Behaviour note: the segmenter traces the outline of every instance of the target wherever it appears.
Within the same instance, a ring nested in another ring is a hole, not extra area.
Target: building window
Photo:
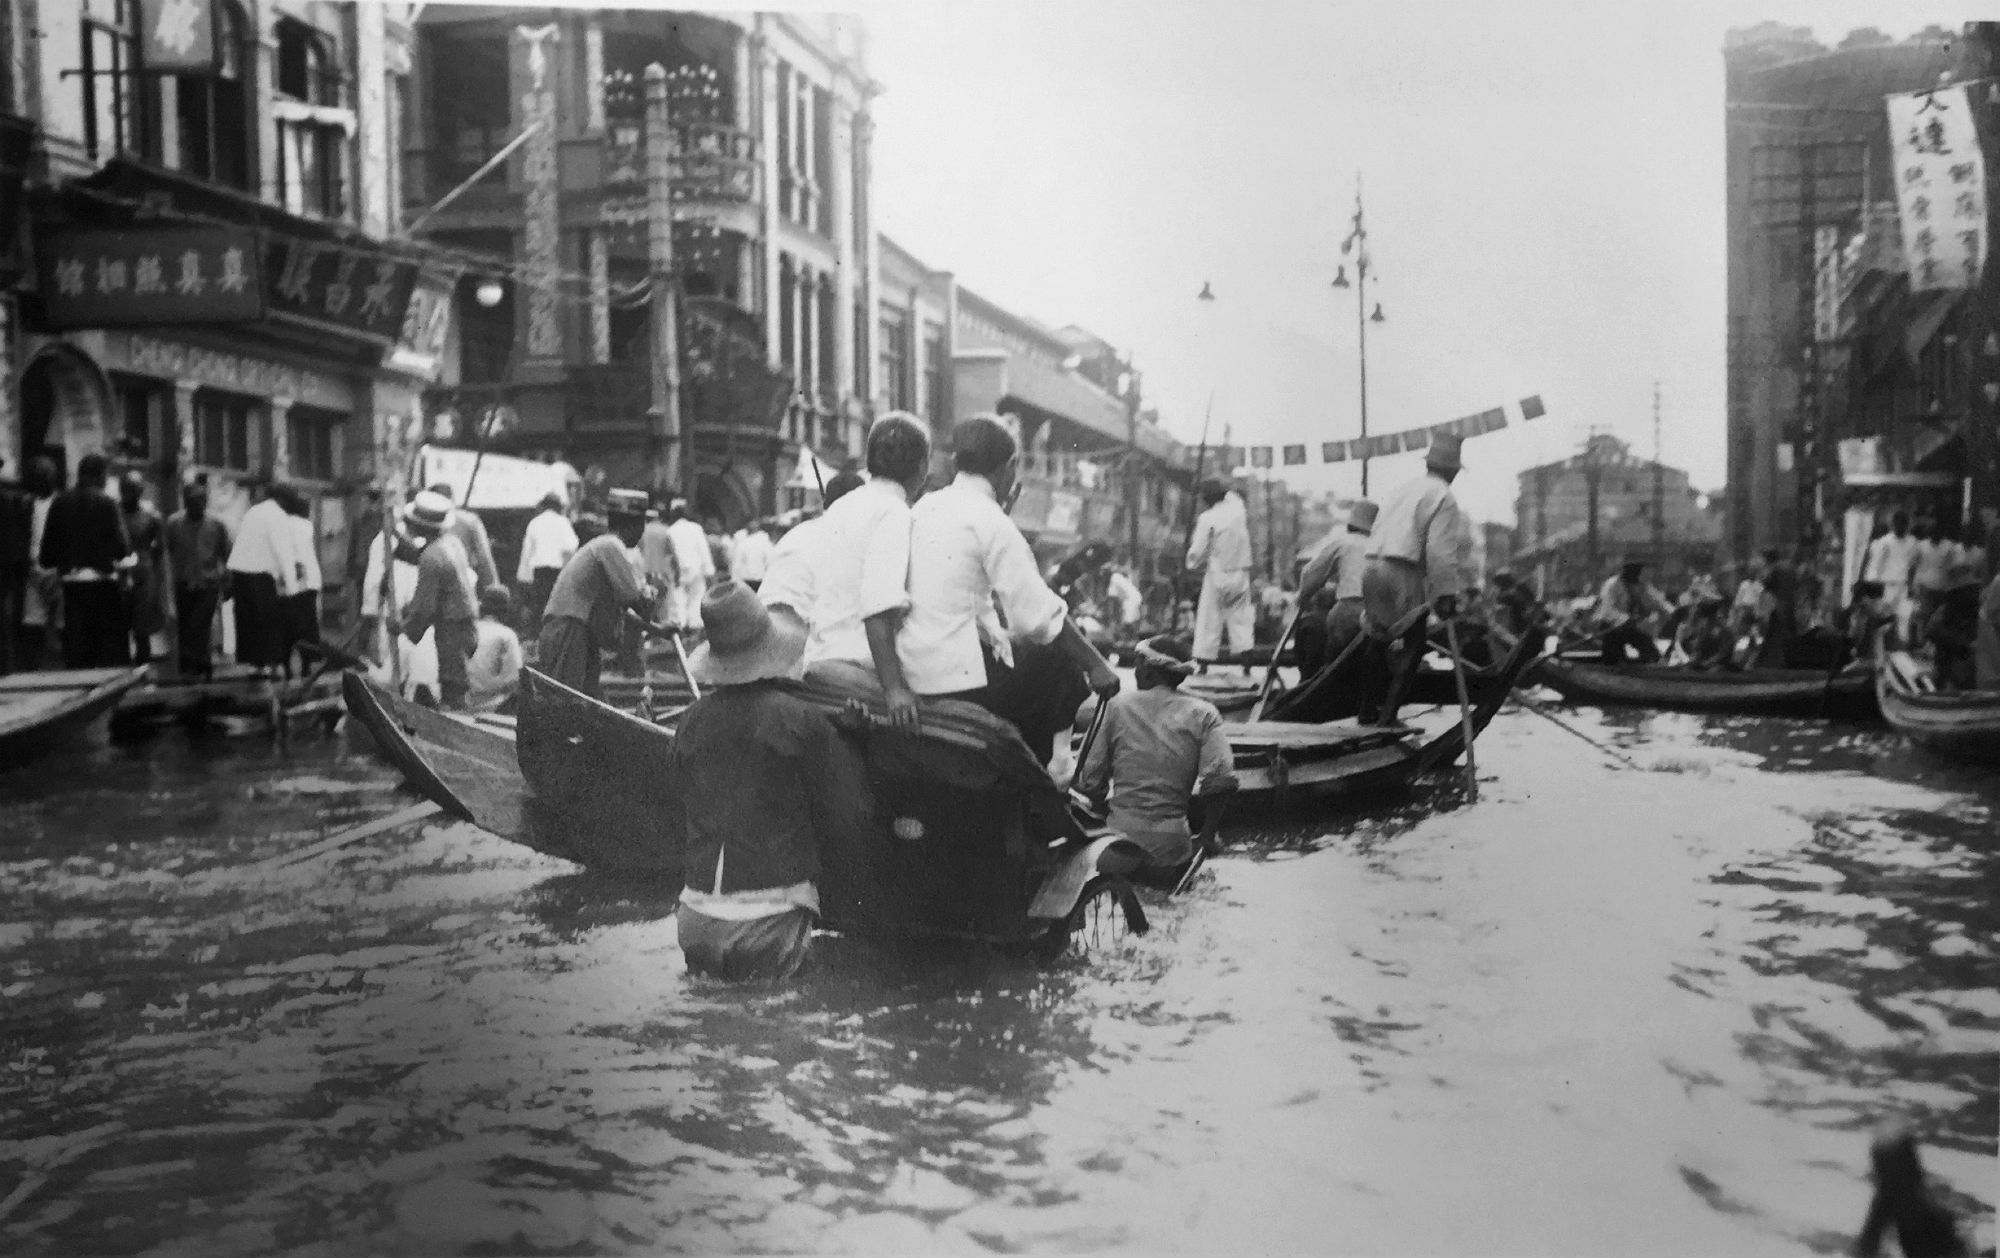
[[[880,317],[878,332],[879,348],[879,382],[888,410],[910,410],[907,338],[908,332],[906,315],[902,311],[884,308]]]
[[[427,195],[435,199],[474,172],[507,142],[510,132],[509,56],[506,36],[451,35],[426,28],[429,80],[426,90],[436,155],[431,168],[433,184]]]
[[[193,405],[196,437],[196,463],[206,467],[245,472],[253,470],[262,452],[257,420],[259,405],[257,399],[205,389],[195,392]]]
[[[788,219],[795,217],[794,200],[797,190],[793,161],[796,108],[793,95],[795,75],[789,64],[781,60],[775,63],[777,141],[780,213]]]
[[[229,0],[219,0],[212,9],[213,35],[216,58],[214,73],[179,75],[175,82],[175,104],[180,170],[237,188],[251,188],[249,156],[251,130],[244,71],[247,25],[242,8]]]
[[[795,338],[796,316],[797,271],[789,255],[783,255],[780,264],[778,325],[779,333],[779,360],[781,365],[788,369],[794,368],[797,361],[797,348]],[[802,384],[795,374],[795,386]]]
[[[347,215],[346,177],[348,137],[353,128],[353,117],[343,106],[343,82],[326,36],[293,19],[281,19],[278,23],[277,90],[282,99],[274,103],[278,142],[279,183],[282,205],[291,212],[339,219]]]
[[[295,405],[287,413],[289,475],[305,480],[330,481],[338,476],[338,437],[347,417],[337,412]]]
[[[142,138],[147,120],[143,88],[147,81],[139,73],[139,10],[138,0],[87,0],[83,7],[80,79],[84,105],[85,147],[92,158],[104,160],[120,154],[145,155]]]
[[[151,458],[155,445],[155,434],[165,432],[167,390],[157,383],[142,379],[114,375],[111,379],[120,425],[114,444],[115,453],[126,459],[142,460]]]
[[[937,322],[927,322],[924,326],[923,361],[923,414],[937,431],[943,420],[943,407],[945,364],[944,326]]]
[[[869,324],[867,303],[864,296],[857,294],[853,314],[853,392],[855,397],[865,402],[871,395],[869,384],[869,367],[871,359],[868,341]]]
[[[816,292],[816,325],[818,336],[818,378],[822,399],[831,404],[838,394],[835,304],[836,297],[831,277],[822,275],[819,280]]]
[[[831,93],[814,86],[810,89],[812,106],[811,149],[808,166],[813,182],[811,217],[805,225],[819,234],[831,236],[832,228],[828,199],[832,186],[832,126],[833,114]]]

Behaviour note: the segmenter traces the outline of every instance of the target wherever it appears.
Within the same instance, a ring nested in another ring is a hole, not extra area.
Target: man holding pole
[[[1371,664],[1363,679],[1359,718],[1363,724],[1392,724],[1422,655],[1426,638],[1425,617],[1431,607],[1446,621],[1456,616],[1459,594],[1472,587],[1470,526],[1449,487],[1460,471],[1462,438],[1451,434],[1433,435],[1426,456],[1426,476],[1401,486],[1381,505],[1368,551],[1369,562],[1362,581],[1363,618]]]

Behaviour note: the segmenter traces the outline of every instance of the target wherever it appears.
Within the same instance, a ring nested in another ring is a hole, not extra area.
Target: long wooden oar
[[[1273,650],[1264,680],[1248,719],[1252,721],[1260,720],[1276,679],[1280,656],[1290,640],[1305,609],[1305,600],[1300,600]]]
[[[1448,644],[1453,658],[1453,668],[1459,705],[1466,766],[1465,773],[1468,792],[1471,801],[1477,802],[1478,794],[1473,725],[1470,711],[1469,690],[1465,674],[1465,664],[1458,646],[1455,618],[1446,618],[1445,623]]]

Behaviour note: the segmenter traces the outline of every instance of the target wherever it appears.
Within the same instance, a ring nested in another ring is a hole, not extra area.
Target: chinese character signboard
[[[1823,224],[1815,229],[1814,250],[1815,265],[1814,286],[1814,340],[1823,343],[1833,342],[1841,338],[1842,253],[1839,228]]]
[[[1967,88],[1960,86],[1885,97],[1904,250],[1913,291],[1966,288],[1977,284],[1986,249],[1985,174]]]
[[[143,63],[148,71],[176,73],[215,70],[214,20],[211,0],[156,0],[142,10],[144,45]]]
[[[138,228],[115,231],[74,231],[51,233],[38,246],[39,282],[47,321],[55,329],[141,325],[239,322],[260,319],[264,313],[264,289],[255,234],[247,229],[203,226]]]
[[[437,379],[450,331],[455,280],[451,274],[425,271],[414,287],[396,345],[391,350],[388,366],[431,380]]]
[[[265,253],[271,311],[392,343],[400,336],[420,269],[417,263],[378,251],[274,233],[268,237]]]

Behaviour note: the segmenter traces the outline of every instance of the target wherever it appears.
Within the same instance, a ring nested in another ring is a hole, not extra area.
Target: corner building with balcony
[[[162,0],[0,0],[0,46],[8,53],[0,84],[0,284],[0,452],[13,479],[31,456],[48,455],[67,473],[88,453],[109,455],[115,472],[141,471],[161,512],[177,510],[180,485],[197,473],[209,478],[212,513],[233,525],[258,483],[285,479],[303,489],[311,503],[325,584],[322,612],[338,621],[360,575],[349,570],[352,534],[370,485],[394,485],[448,332],[442,300],[456,278],[452,260],[397,238],[400,172],[392,139],[406,89],[412,42],[411,4],[274,0],[182,0],[167,14]]]
[[[485,436],[489,449],[572,462],[590,485],[668,488],[673,437],[651,292],[656,263],[671,276],[678,366],[678,486],[699,513],[730,527],[785,506],[786,480],[806,448],[833,466],[857,456],[873,398],[871,350],[879,253],[870,210],[870,81],[860,23],[844,16],[430,5],[418,20],[417,75],[406,125],[405,207],[425,239],[492,259],[487,275],[468,274],[454,298],[461,331],[455,370],[432,407],[473,416],[503,413],[513,422]],[[647,70],[657,64],[666,72],[665,142],[671,154],[671,264],[649,228],[664,216],[647,161],[662,119],[648,116]],[[460,427],[461,441],[483,431],[477,422]]]

